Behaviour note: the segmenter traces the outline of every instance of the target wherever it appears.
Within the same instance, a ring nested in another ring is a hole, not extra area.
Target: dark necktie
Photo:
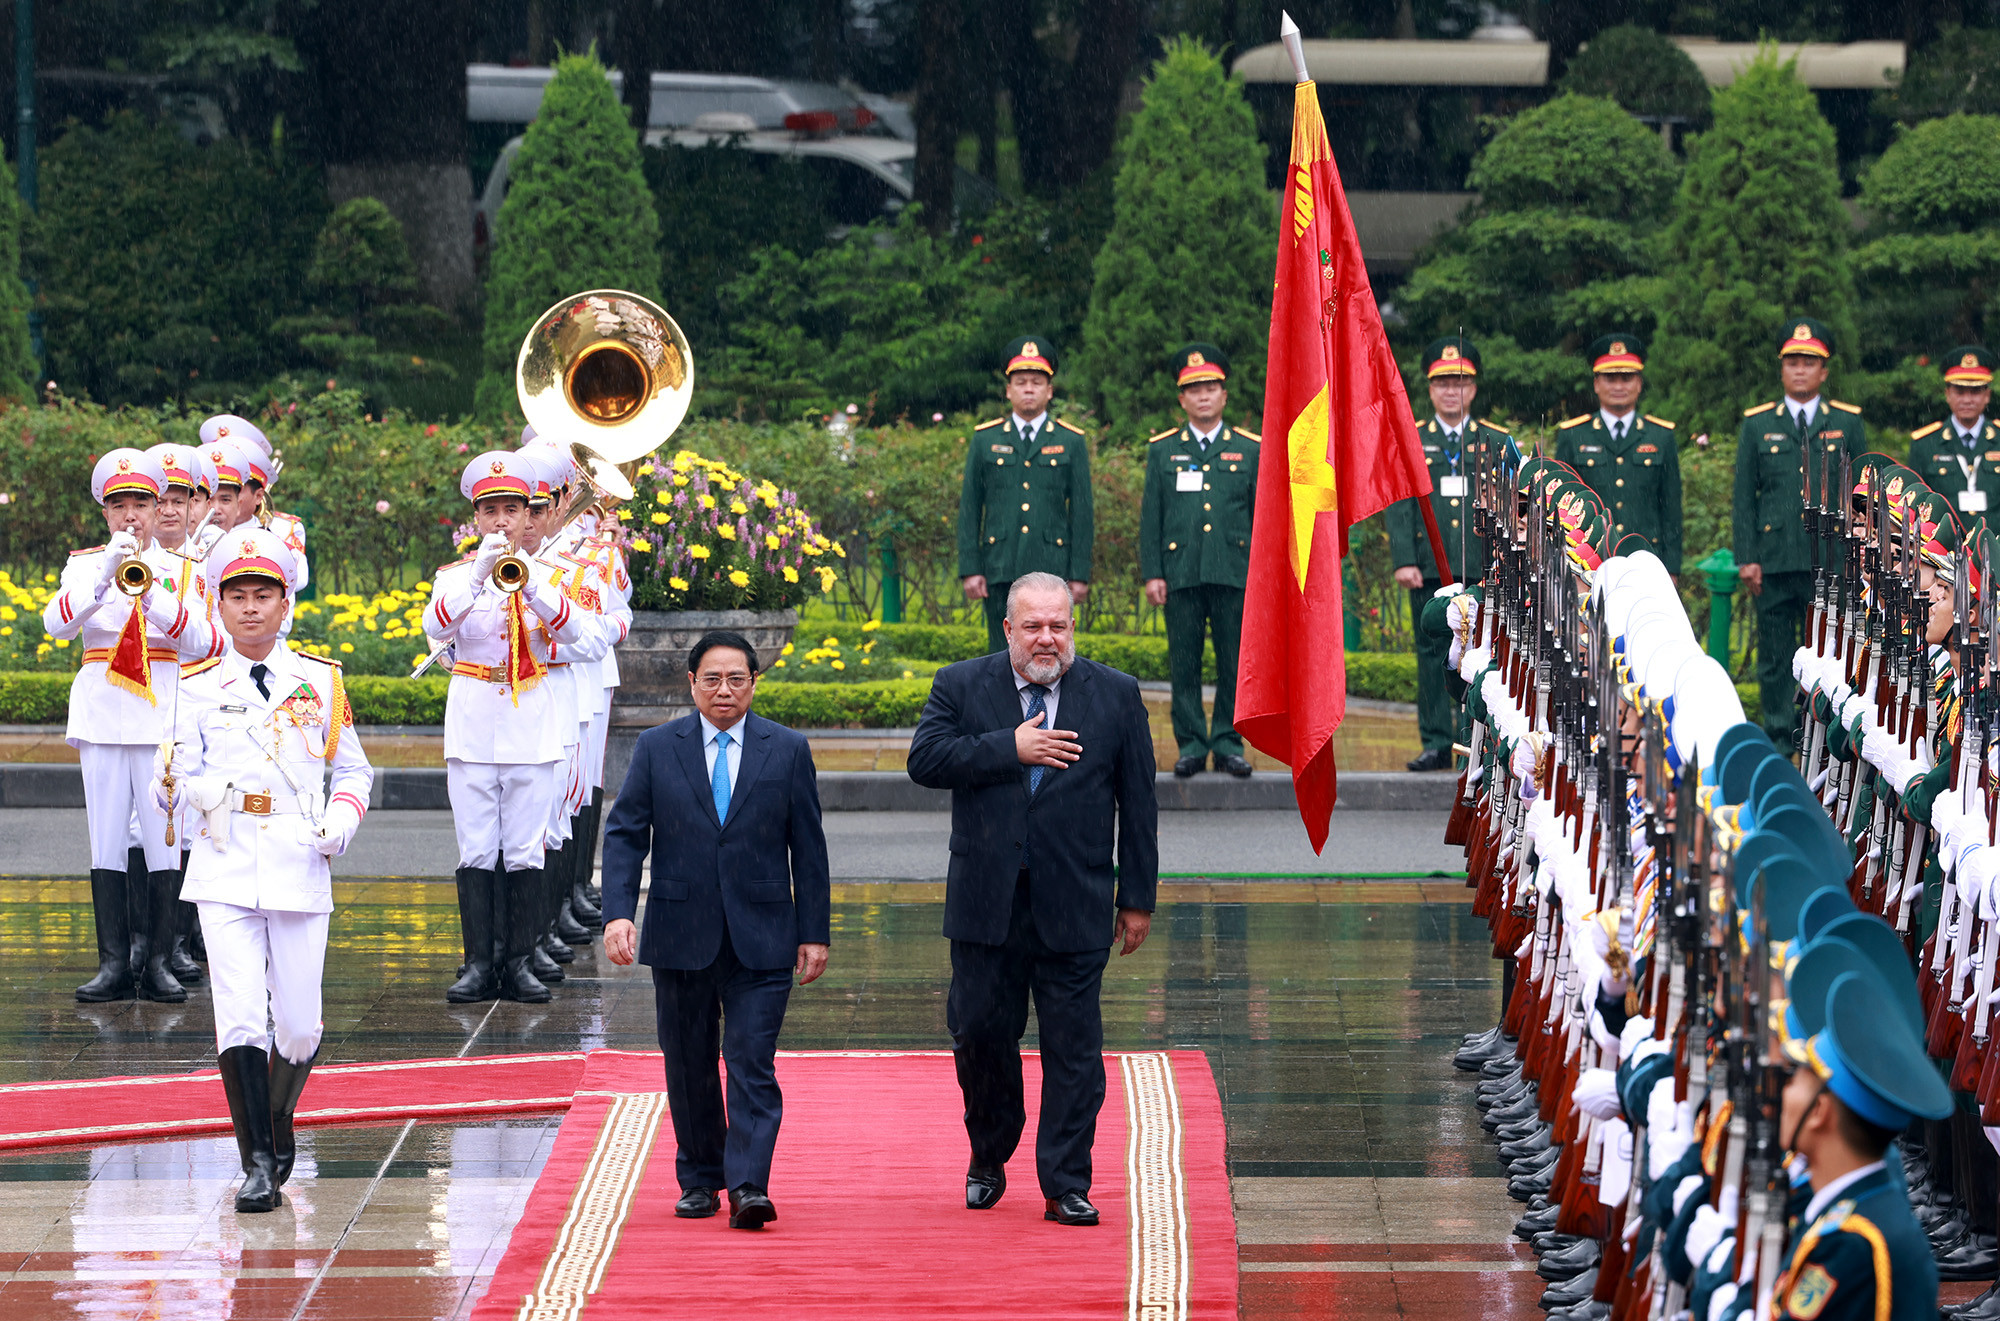
[[[267,685],[267,680],[269,673],[268,667],[262,663],[258,663],[251,666],[250,673],[262,697],[267,701],[271,695]]]
[[[1613,424],[1613,441],[1622,443],[1626,436],[1628,425],[1623,419]]]
[[[1033,447],[1037,427],[1033,424],[1024,424],[1020,429],[1021,442],[1025,452]]]
[[[1970,431],[1961,431],[1958,437],[1962,446],[1968,449],[1975,448],[1978,442],[1978,436],[1976,432]]]
[[[1802,407],[1794,411],[1795,425],[1802,437],[1806,431],[1808,425],[1807,414]]]
[[[1049,692],[1048,687],[1038,684],[1028,684],[1025,690],[1031,695],[1025,718],[1030,721],[1039,715],[1047,716],[1046,699]],[[1033,765],[1028,768],[1028,785],[1031,798],[1038,789],[1047,768],[1041,765]],[[1037,728],[1047,728],[1047,721]]]

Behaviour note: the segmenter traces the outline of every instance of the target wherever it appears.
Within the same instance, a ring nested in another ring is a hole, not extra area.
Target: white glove
[[[509,550],[512,540],[504,533],[494,533],[486,536],[479,545],[473,567],[473,580],[475,584],[482,584],[490,577],[496,564]]]
[[[191,764],[193,754],[188,745],[175,743],[171,741],[163,741],[156,749],[153,767],[153,775],[155,779],[165,778],[169,772],[170,763],[184,768]]]
[[[1615,1074],[1611,1069],[1591,1068],[1582,1072],[1572,1093],[1574,1105],[1580,1112],[1600,1120],[1608,1120],[1621,1114]]]
[[[1725,1222],[1717,1208],[1704,1204],[1696,1210],[1685,1237],[1685,1251],[1690,1262],[1706,1263],[1725,1238],[1733,1237],[1735,1225],[1734,1217]]]
[[[1704,1180],[1704,1176],[1700,1174],[1690,1174],[1683,1177],[1675,1189],[1672,1199],[1674,1214],[1678,1215],[1687,1201],[1696,1191]]]
[[[360,823],[361,815],[347,800],[337,800],[328,806],[322,818],[320,835],[314,841],[315,848],[324,857],[341,856],[352,841]]]
[[[121,563],[139,552],[140,544],[136,537],[128,532],[119,532],[112,535],[106,543],[99,565],[96,593],[101,597],[106,590],[110,588]]]
[[[173,810],[173,804],[166,786],[157,769],[155,775],[148,785],[153,802],[164,813],[171,814]]]
[[[1838,714],[1841,727],[1851,729],[1856,720],[1872,713],[1872,703],[1862,694],[1850,690],[1847,696],[1840,705]]]
[[[1618,1038],[1611,1034],[1601,1012],[1593,1008],[1587,1025],[1591,1036],[1604,1051],[1615,1053],[1618,1047]],[[1607,967],[1601,975],[1601,984],[1608,984],[1609,974]],[[1624,988],[1615,988],[1621,992]]]
[[[205,560],[227,531],[217,522],[209,522],[193,539],[193,544],[197,557]]]
[[[1707,1313],[1707,1321],[1722,1321],[1730,1315],[1739,1293],[1739,1285],[1732,1280],[1719,1286],[1711,1296]]]
[[[1880,724],[1870,721],[1864,727],[1862,746],[1863,757],[1880,772],[1894,780],[1893,771],[1908,757],[1902,744],[1888,733]]]
[[[1808,646],[1801,646],[1795,653],[1792,665],[1792,673],[1800,685],[1808,689],[1814,686],[1811,680],[1816,668],[1816,653]]]
[[[1652,1038],[1653,1024],[1650,1018],[1634,1014],[1628,1017],[1626,1024],[1620,1034],[1620,1056],[1621,1060],[1631,1055],[1640,1042]]]

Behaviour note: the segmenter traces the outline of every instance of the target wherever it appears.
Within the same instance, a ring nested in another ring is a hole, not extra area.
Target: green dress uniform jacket
[[[958,576],[984,575],[991,585],[1009,583],[1025,573],[1045,571],[1069,581],[1090,581],[1094,523],[1087,434],[1071,423],[1045,416],[1036,428],[1032,446],[1023,443],[1010,415],[979,425],[969,439],[958,526]]]
[[[1671,574],[1682,572],[1682,486],[1674,424],[1652,416],[1635,414],[1622,438],[1612,437],[1599,411],[1569,420],[1558,429],[1555,458],[1573,468],[1602,501],[1613,522],[1612,545],[1630,533],[1644,537]]]
[[[1169,587],[1164,608],[1171,687],[1171,717],[1180,758],[1224,758],[1243,755],[1242,739],[1233,728],[1233,711],[1260,446],[1259,436],[1239,427],[1222,429],[1204,448],[1188,424],[1150,439],[1141,511],[1140,562],[1141,580],[1164,579]],[[1217,661],[1216,694],[1212,716],[1204,711],[1201,676],[1204,639],[1212,639]]]
[[[1466,549],[1471,551],[1475,576],[1482,575],[1487,562],[1487,547],[1482,539],[1471,536],[1468,519],[1472,501],[1469,486],[1465,497],[1446,496],[1442,489],[1443,478],[1454,475],[1454,467],[1444,445],[1445,431],[1434,417],[1417,428],[1433,484],[1432,507],[1450,565],[1452,581],[1464,581]],[[1426,580],[1442,583],[1418,506],[1413,499],[1394,502],[1385,513],[1393,567],[1420,566]],[[1456,474],[1470,480],[1482,464],[1490,468],[1502,455],[1518,452],[1508,431],[1483,421],[1468,422]]]
[[[1961,442],[1955,420],[1947,418],[1913,432],[1907,465],[1933,490],[1949,498],[1962,517],[1971,514],[2000,515],[2000,424],[1984,419],[1977,430],[1975,444],[1969,448]],[[1984,508],[1968,511],[1960,497],[1969,488],[1985,494]]]
[[[1938,1315],[1938,1273],[1928,1242],[1910,1208],[1907,1191],[1895,1185],[1886,1171],[1877,1169],[1855,1181],[1804,1230],[1774,1293],[1776,1316],[1801,1321],[1928,1321]]]
[[[1788,401],[1775,401],[1747,410],[1739,431],[1732,516],[1733,550],[1738,565],[1760,564],[1765,575],[1812,570],[1811,549],[1804,522],[1800,467],[1805,466],[1814,496],[1818,498],[1823,457],[1832,454],[1834,479],[1837,483],[1840,449],[1856,461],[1868,449],[1865,423],[1855,405],[1822,399],[1806,435],[1800,436]]]
[[[1140,575],[1143,581],[1163,577],[1171,590],[1206,584],[1244,588],[1246,583],[1261,438],[1239,427],[1225,427],[1204,451],[1187,424],[1150,439],[1140,523]]]
[[[1758,673],[1763,728],[1781,749],[1788,747],[1794,733],[1796,684],[1790,669],[1793,655],[1803,639],[1812,589],[1812,550],[1805,526],[1802,468],[1816,502],[1820,496],[1822,465],[1829,460],[1828,477],[1836,484],[1841,450],[1855,461],[1867,450],[1866,427],[1856,406],[1822,398],[1804,435],[1799,432],[1789,400],[1777,400],[1746,410],[1739,430],[1732,516],[1732,548],[1738,565],[1760,564],[1763,575],[1762,592],[1754,598],[1758,617]],[[1837,490],[1834,503],[1845,503]]]

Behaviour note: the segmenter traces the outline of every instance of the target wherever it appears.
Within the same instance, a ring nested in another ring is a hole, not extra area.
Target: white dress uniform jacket
[[[247,909],[317,913],[332,912],[330,865],[315,846],[319,823],[331,803],[344,802],[359,816],[365,814],[374,776],[340,688],[338,664],[279,646],[266,658],[268,698],[261,695],[251,672],[253,663],[235,651],[185,678],[176,728],[178,790],[199,814],[180,898],[189,902],[212,901]]]
[[[57,591],[44,610],[44,626],[51,638],[83,640],[85,660],[72,683],[66,739],[73,746],[86,742],[109,745],[157,745],[166,737],[183,664],[220,656],[227,639],[208,619],[206,601],[198,585],[199,567],[185,557],[154,545],[139,555],[153,571],[155,583],[138,605],[113,583],[97,591],[109,552],[102,546],[72,553]],[[111,682],[107,657],[135,609],[143,609],[153,701]]]
[[[447,701],[444,754],[447,760],[502,764],[532,764],[564,760],[566,703],[548,679],[516,693],[505,676],[509,643],[508,596],[486,581],[473,583],[474,561],[466,560],[443,568],[434,576],[431,600],[424,613],[424,629],[433,642],[454,642],[454,670]],[[530,558],[529,582],[521,592],[531,635],[544,634],[542,657],[551,642],[558,659],[564,659],[569,649],[584,647],[589,623],[556,588],[547,567]],[[482,674],[465,673],[475,666]]]

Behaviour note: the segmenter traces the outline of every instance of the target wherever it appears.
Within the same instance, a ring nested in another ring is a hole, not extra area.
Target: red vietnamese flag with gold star
[[[1299,809],[1316,852],[1323,848],[1337,791],[1331,739],[1346,712],[1341,569],[1350,526],[1405,498],[1430,495],[1432,487],[1400,372],[1387,342],[1325,131],[1313,81],[1296,86],[1290,165],[1281,212],[1263,421],[1264,460],[1260,464],[1242,634],[1235,727],[1251,745],[1291,766]],[[1427,497],[1420,502],[1438,563],[1445,564]]]

